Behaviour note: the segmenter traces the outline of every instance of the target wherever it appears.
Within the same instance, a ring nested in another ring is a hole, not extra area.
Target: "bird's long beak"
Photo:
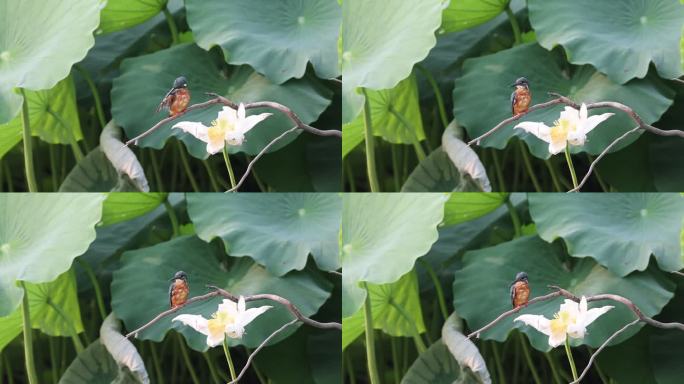
[[[516,85],[516,83],[512,83],[514,84],[510,84],[509,87],[515,87]]]
[[[174,281],[175,279],[175,277],[173,277],[168,280],[170,281]]]

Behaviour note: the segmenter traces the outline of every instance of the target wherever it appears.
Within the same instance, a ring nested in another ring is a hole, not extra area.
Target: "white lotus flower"
[[[233,338],[242,338],[245,331],[244,327],[272,306],[263,306],[256,308],[246,309],[244,297],[240,296],[237,304],[231,300],[225,299],[219,304],[217,312],[213,314],[211,319],[207,319],[200,315],[183,314],[175,317],[172,321],[179,321],[184,324],[207,336],[207,345],[213,347],[221,344],[226,336]]]
[[[237,146],[243,144],[245,134],[256,125],[271,115],[271,113],[264,113],[257,115],[246,116],[244,105],[241,103],[236,111],[235,109],[225,106],[219,111],[217,119],[208,127],[200,122],[193,122],[185,121],[175,124],[172,128],[179,128],[186,132],[207,143],[207,153],[212,154],[220,152],[226,144]]]
[[[541,122],[523,122],[516,125],[515,128],[521,128],[533,134],[545,142],[549,143],[549,151],[552,155],[564,151],[568,143],[579,146],[584,145],[586,139],[586,135],[598,125],[613,115],[613,113],[605,113],[600,115],[588,116],[587,106],[583,103],[579,111],[573,107],[566,106],[564,111],[561,112],[559,119],[555,121],[554,126],[550,127]]]
[[[579,304],[572,300],[567,299],[561,304],[559,312],[554,315],[554,319],[549,320],[542,315],[535,315],[527,314],[516,317],[513,321],[520,321],[535,328],[549,337],[548,343],[552,347],[556,347],[565,342],[567,336],[580,339],[584,338],[586,331],[586,327],[607,311],[613,308],[613,306],[606,306],[598,308],[587,309],[587,303],[586,298],[582,296]]]

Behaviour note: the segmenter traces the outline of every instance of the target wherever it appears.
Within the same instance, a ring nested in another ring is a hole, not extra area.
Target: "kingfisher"
[[[512,112],[514,116],[527,112],[530,104],[532,95],[529,89],[529,84],[528,80],[524,77],[520,77],[510,86],[515,88],[511,95],[511,102]]]
[[[516,308],[527,305],[530,292],[528,281],[528,275],[524,272],[518,272],[515,278],[515,281],[511,284],[510,289],[510,295],[513,308]]]
[[[173,86],[164,97],[156,110],[157,113],[164,108],[169,109],[169,116],[174,116],[184,112],[189,104],[190,99],[190,95],[186,78],[183,75],[175,79]]]
[[[174,276],[170,279],[172,282],[169,288],[169,300],[171,308],[176,308],[181,306],[185,304],[189,295],[189,286],[187,280],[187,274],[182,271],[177,271]]]

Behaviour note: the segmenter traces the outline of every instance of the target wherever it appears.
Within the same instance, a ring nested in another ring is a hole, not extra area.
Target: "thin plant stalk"
[[[399,172],[399,162],[398,157],[397,150],[395,145],[391,145],[390,150],[391,150],[392,168],[393,179],[394,183],[395,191],[399,191],[401,187],[399,177],[400,177]]]
[[[364,305],[365,334],[366,342],[366,349],[369,378],[371,384],[380,384],[375,355],[375,350],[374,331],[372,318],[370,294],[366,283],[364,281],[363,287],[366,291],[366,297]]]
[[[390,106],[388,111],[395,116],[408,131],[413,133],[413,145],[419,162],[423,161],[426,156],[424,149],[422,147],[420,139],[418,138],[418,134],[416,129],[406,117],[401,113]]]
[[[558,176],[555,169],[551,163],[551,159],[547,159],[546,161],[545,159],[545,164],[551,176],[554,187],[557,193],[562,191]]]
[[[29,192],[38,192],[33,162],[32,149],[32,140],[29,116],[29,110],[28,101],[24,89],[20,87],[20,91],[23,97],[22,110],[22,118],[23,136],[24,154],[25,172],[27,184]]]
[[[60,115],[48,107],[46,111],[65,129],[69,136],[69,143],[72,149],[75,158],[78,163],[85,157],[76,139],[71,125],[66,122]]]
[[[157,192],[164,192],[164,188],[159,165],[154,149],[150,149],[149,152],[156,184],[157,188]]]
[[[574,361],[571,349],[569,343],[569,339],[566,335],[565,345],[565,349],[566,353],[572,373],[573,381],[575,381],[578,379],[577,370]]]
[[[344,356],[344,364],[346,367],[348,380],[349,384],[356,384],[356,380],[352,363],[351,358],[350,358],[348,353],[343,352]]]
[[[503,175],[499,159],[498,154],[495,149],[492,149],[491,151],[493,159],[494,166],[495,168],[495,172],[499,186],[499,192],[504,192],[506,191],[504,178]]]
[[[420,355],[425,352],[427,348],[421,337],[414,320],[403,307],[394,301],[390,299],[390,305],[397,309],[400,314],[404,317],[405,321],[411,325],[411,329],[413,334],[413,338],[417,349]]]
[[[231,164],[229,155],[227,151],[227,146],[224,146],[222,151],[224,160],[229,176],[230,181],[231,189],[234,189],[236,186],[236,181],[232,166]]]
[[[179,40],[178,29],[174,19],[173,16],[168,9],[169,8],[165,6],[162,10],[166,19],[172,38],[172,45],[175,45],[179,43]]]
[[[498,346],[496,342],[494,341],[493,340],[491,345],[498,376],[499,378],[499,383],[502,384],[506,384],[506,381]]]
[[[367,93],[365,89],[362,89],[365,98],[364,107],[364,132],[366,155],[366,159],[367,171],[371,192],[380,192],[376,169],[375,158],[374,138],[373,134],[370,101]]]
[[[530,178],[532,182],[536,192],[541,192],[542,189],[538,180],[534,172],[531,162],[531,160],[527,152],[525,145],[522,141],[518,141],[520,147],[520,151],[522,154],[524,164]]]
[[[29,384],[39,384],[35,368],[32,339],[32,332],[29,307],[28,292],[23,281],[21,281],[20,283],[24,292],[22,306],[23,331],[25,363],[26,371]]]
[[[257,378],[261,384],[269,384],[269,381],[264,377],[255,361],[254,362],[253,360],[251,365],[257,377]],[[245,348],[246,353],[249,357],[251,355],[253,351],[246,347]]]
[[[252,169],[251,174],[253,177],[255,181],[261,192],[267,192],[268,190],[267,186],[266,186],[258,175],[256,169]],[[248,164],[252,162],[252,158],[249,155],[245,154],[246,163],[248,163]]]
[[[80,258],[77,258],[76,260],[86,273],[94,289],[95,294],[99,312],[103,321],[106,316],[106,312],[104,302],[99,284],[95,275],[92,269],[88,263],[84,261]]]
[[[178,334],[178,339],[180,346],[181,353],[186,367],[188,370],[194,384],[201,384],[194,369],[188,353],[187,348],[182,337]]]
[[[536,368],[532,360],[530,352],[526,342],[525,338],[522,333],[518,333],[520,339],[523,352],[526,361],[536,384],[541,384],[540,378]]]
[[[211,166],[207,160],[203,160],[202,162],[206,169],[214,192],[219,192],[220,188],[216,179],[216,177],[213,170]]]
[[[51,373],[53,384],[57,384],[59,376],[57,370],[57,362],[55,342],[52,337],[48,337],[48,343],[50,359]],[[0,384],[2,384],[2,370],[0,367]]]
[[[164,384],[164,381],[161,368],[160,360],[158,354],[154,345],[151,345],[151,352],[153,364],[157,378],[157,383],[160,384]]]
[[[512,222],[514,229],[516,238],[521,236],[522,234],[521,224],[517,211],[513,205],[510,201],[510,198],[507,198],[505,202],[507,208],[511,217]]]
[[[216,366],[215,368],[214,363],[213,361],[207,352],[202,353],[202,354],[206,362],[210,372],[212,379],[215,384],[219,384],[221,382],[218,376]]]
[[[392,358],[392,365],[394,380],[396,384],[400,384],[400,376],[398,364],[399,360],[397,348],[396,341],[394,337],[390,337],[391,350]]]
[[[449,124],[443,98],[440,90],[438,85],[430,71],[429,71],[420,65],[415,66],[424,76],[433,90],[438,107],[438,109],[441,121],[445,129]]]
[[[84,69],[78,65],[73,66],[81,75],[86,82],[91,92],[93,97],[96,110],[96,114],[102,129],[106,124],[105,117],[100,97],[97,89],[92,78],[88,72]]]
[[[570,151],[570,147],[566,144],[565,151],[565,155],[567,164],[571,175],[573,186],[573,188],[577,188],[578,184],[577,176],[576,175],[571,156]]]
[[[65,323],[68,324],[69,332],[73,342],[75,349],[78,355],[85,349],[72,320],[66,313],[61,306],[56,303],[49,298],[48,297],[47,304],[55,310],[62,318]]]
[[[180,231],[179,222],[174,209],[172,205],[169,203],[168,198],[166,199],[165,199],[163,203],[172,226],[173,232],[173,236],[175,237],[180,236]]]
[[[550,352],[546,352],[548,353],[544,353],[544,355],[551,369],[552,375],[556,384],[562,384],[561,378],[560,378],[557,365],[555,360],[551,357]]]
[[[231,378],[231,382],[236,380],[236,375],[234,366],[230,352],[229,348],[227,344],[227,343],[225,336],[222,343],[224,352],[229,368]]]
[[[515,39],[515,45],[518,45],[522,43],[522,36],[519,24],[511,8],[510,3],[506,6],[505,10],[512,28]]]
[[[183,146],[180,141],[176,141],[179,151],[182,163],[185,170],[186,175],[190,182],[194,192],[199,192],[200,190],[196,181],[192,173],[188,159]]]
[[[448,317],[448,311],[442,287],[438,278],[431,265],[427,262],[421,259],[417,260],[419,261],[430,277],[434,285],[437,294],[440,311],[445,322]]]

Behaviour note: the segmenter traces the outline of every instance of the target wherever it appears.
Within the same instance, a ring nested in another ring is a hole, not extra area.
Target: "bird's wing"
[[[172,293],[175,282],[175,281],[171,283],[169,287],[169,295],[168,293],[169,299],[169,304],[171,308],[173,306],[172,299]]]
[[[516,93],[514,90],[511,94],[510,99],[511,109],[512,113],[516,113],[514,111],[514,107],[516,95]]]
[[[510,293],[511,303],[514,307],[515,305],[514,301],[515,297],[515,282],[510,285]]]
[[[157,113],[163,109],[164,108],[168,108],[170,105],[172,101],[172,97],[175,91],[174,87],[172,89],[168,91],[166,95],[163,98],[161,102],[157,108],[155,112]]]

